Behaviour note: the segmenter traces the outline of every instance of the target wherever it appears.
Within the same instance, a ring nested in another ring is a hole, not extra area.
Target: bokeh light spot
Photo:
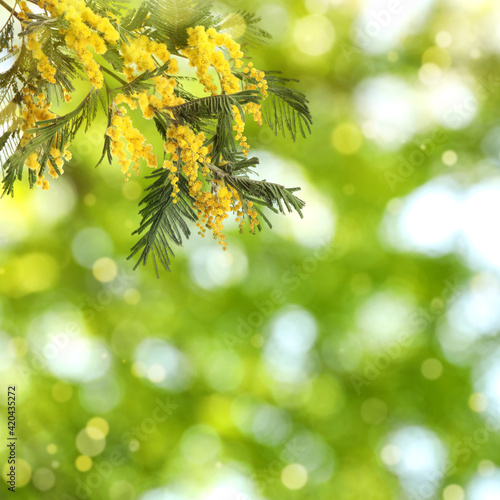
[[[458,159],[458,156],[456,152],[452,150],[448,150],[443,153],[442,158],[443,163],[448,166],[452,166],[456,164]]]
[[[111,485],[109,489],[109,500],[134,500],[137,498],[134,486],[127,481],[123,480],[118,480]]]
[[[155,383],[159,383],[163,381],[166,377],[166,371],[165,369],[162,365],[158,364],[154,364],[149,367],[149,368],[147,372],[147,377],[151,382]]]
[[[349,123],[344,123],[337,126],[332,133],[332,142],[335,149],[344,155],[351,155],[357,152],[361,147],[363,140],[362,135],[359,129],[356,125]]]
[[[71,247],[74,258],[81,266],[91,269],[96,261],[102,257],[109,256],[113,253],[113,244],[109,235],[102,229],[95,227],[89,227],[78,232],[73,239]]]
[[[205,425],[200,425],[189,428],[183,435],[181,441],[181,448],[184,458],[189,462],[202,465],[205,464],[213,463],[220,452],[221,446],[219,437],[213,428]]]
[[[381,452],[381,457],[384,463],[389,466],[393,466],[399,463],[401,459],[401,453],[398,447],[394,445],[389,444],[389,445],[384,446]]]
[[[16,488],[20,488],[26,486],[30,482],[32,475],[32,469],[29,463],[24,459],[17,457],[15,466],[16,474]],[[3,468],[2,475],[5,482],[7,479],[7,474],[10,470],[11,465],[6,462]]]
[[[141,293],[135,288],[130,288],[124,291],[123,298],[126,303],[130,305],[136,305],[140,302],[141,298]]]
[[[40,468],[35,471],[33,475],[33,483],[36,488],[41,491],[47,491],[51,489],[55,484],[55,475],[51,469],[45,468]]]
[[[448,47],[452,44],[453,40],[452,36],[449,32],[445,31],[441,31],[436,34],[435,41],[437,46],[442,48],[446,48]]]
[[[484,394],[480,393],[473,393],[469,398],[468,402],[469,406],[474,412],[478,412],[478,413],[482,412],[486,410],[488,406],[488,400],[486,396]]]
[[[156,338],[145,338],[138,346],[135,352],[135,360],[132,366],[133,371],[137,376],[142,377],[146,376],[150,382],[169,390],[180,391],[184,390],[190,383],[190,365],[186,357],[175,347],[162,339]]]
[[[490,460],[481,460],[478,465],[477,469],[479,474],[483,477],[486,477],[493,476],[496,470],[496,467],[494,463]]]
[[[54,400],[61,403],[67,402],[71,399],[73,392],[72,386],[66,383],[62,382],[57,382],[52,386],[51,393]]]
[[[89,434],[94,439],[102,439],[102,437],[106,437],[109,431],[109,426],[108,422],[104,419],[100,417],[94,417],[88,421],[87,426],[87,430]],[[94,432],[97,430],[99,433]]]
[[[298,490],[302,488],[306,485],[308,478],[308,474],[306,469],[302,465],[294,463],[286,466],[283,470],[281,475],[281,479],[285,487],[291,490]]]
[[[426,379],[431,380],[435,380],[439,378],[442,374],[443,370],[443,364],[438,360],[433,358],[429,358],[424,361],[421,366],[421,370],[422,374]]]
[[[114,260],[106,257],[96,260],[92,268],[92,272],[94,276],[97,280],[101,282],[106,283],[110,282],[117,276],[118,270],[117,266]]]
[[[97,456],[104,450],[106,443],[105,437],[101,432],[94,428],[93,427],[90,433],[87,427],[79,432],[76,438],[76,446],[78,450],[82,455],[86,455],[90,457]]]
[[[331,23],[326,17],[319,15],[311,15],[298,20],[295,26],[293,35],[297,48],[306,55],[313,56],[319,56],[326,53],[332,48],[335,38],[335,32]]]
[[[422,64],[434,64],[442,69],[448,69],[451,65],[451,59],[450,55],[448,51],[442,48],[438,47],[431,47],[425,51],[422,57]]]
[[[443,500],[464,500],[465,498],[465,493],[463,489],[463,488],[458,485],[454,484],[450,484],[444,488],[442,498],[443,496]]]
[[[57,446],[54,444],[49,444],[46,449],[47,453],[52,455],[56,453],[57,451]]]
[[[377,398],[370,398],[363,403],[361,407],[361,415],[363,419],[366,423],[374,425],[382,423],[387,417],[388,411],[387,405],[381,400]]]
[[[85,472],[91,469],[93,464],[92,460],[89,456],[83,455],[79,455],[76,460],[75,463],[76,468],[81,472]]]
[[[132,180],[130,180],[122,185],[122,193],[124,197],[128,200],[136,200],[141,195],[142,191],[141,185],[137,182]]]

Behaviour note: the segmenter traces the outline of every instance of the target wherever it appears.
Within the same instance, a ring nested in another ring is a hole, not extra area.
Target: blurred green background
[[[253,153],[261,157],[261,177],[302,188],[306,218],[272,216],[273,228],[255,236],[228,229],[228,251],[195,235],[176,255],[172,271],[156,278],[152,266],[135,270],[126,257],[135,240],[130,234],[138,225],[137,205],[146,182],[141,176],[125,184],[117,165],[94,166],[100,154],[104,123],[97,124],[72,147],[73,162],[47,192],[18,185],[15,199],[0,199],[0,316],[1,436],[6,436],[6,386],[17,385],[18,498],[139,500],[394,499],[494,500],[500,498],[500,352],[497,334],[500,327],[500,175],[500,128],[497,113],[500,82],[500,8],[494,0],[358,0],[251,0],[220,3],[218,9],[251,9],[263,17],[261,25],[275,36],[271,44],[253,50],[254,64],[263,70],[278,69],[302,82],[296,86],[308,94],[315,122],[312,137],[294,142],[253,127],[248,135]],[[4,446],[0,462],[8,460]]]

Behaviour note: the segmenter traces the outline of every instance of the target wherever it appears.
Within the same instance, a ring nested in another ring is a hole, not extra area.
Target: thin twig
[[[118,81],[123,85],[128,85],[128,83],[124,80],[117,76],[117,75],[107,68],[101,65],[100,66],[101,70],[108,74],[114,78]],[[0,0],[1,1],[3,0]]]
[[[20,18],[15,10],[16,4],[17,6],[17,0],[13,7],[9,6],[7,3],[2,0],[0,0],[0,5],[2,6],[11,13],[11,17],[13,15],[18,21],[22,22],[24,21]]]

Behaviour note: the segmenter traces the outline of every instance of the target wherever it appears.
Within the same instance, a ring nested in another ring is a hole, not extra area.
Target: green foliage
[[[169,109],[179,123],[188,123],[196,128],[210,119],[216,122],[216,131],[206,145],[213,145],[212,160],[208,166],[211,172],[210,178],[214,181],[223,180],[225,184],[236,189],[241,199],[254,202],[264,220],[271,227],[269,220],[257,206],[265,206],[275,212],[285,214],[284,207],[289,212],[295,210],[302,216],[303,201],[292,195],[295,190],[264,181],[251,180],[248,175],[258,163],[258,158],[247,159],[238,152],[233,136],[232,128],[234,122],[233,105],[243,117],[242,106],[248,103],[258,103],[260,92],[249,90],[229,95],[225,94],[195,99]],[[190,198],[186,179],[180,176],[180,201],[175,205],[171,199],[172,187],[168,180],[168,173],[160,169],[148,178],[155,180],[148,189],[150,193],[140,202],[147,206],[139,212],[143,218],[140,228],[134,234],[146,233],[135,246],[129,258],[141,250],[141,254],[138,263],[146,264],[151,253],[157,273],[159,262],[169,271],[169,252],[173,257],[173,252],[168,242],[169,240],[176,245],[182,245],[182,235],[188,239],[190,233],[187,225],[183,222],[183,218],[193,221],[197,219],[191,207],[195,200]],[[161,134],[165,138],[169,117],[158,112],[156,123]]]
[[[12,49],[14,45],[14,23],[15,19],[13,15],[14,14],[10,14],[7,20],[4,25],[0,30],[0,51],[7,49]]]
[[[263,116],[271,128],[277,133],[281,131],[285,138],[287,129],[290,133],[294,141],[298,130],[305,139],[306,132],[311,133],[312,117],[308,107],[308,101],[305,95],[301,92],[287,87],[289,83],[298,81],[290,79],[276,76],[268,73],[266,77],[269,87],[270,98],[265,101],[263,107]]]
[[[79,131],[86,132],[96,118],[104,114],[107,128],[111,126],[114,114],[118,112],[112,101],[119,94],[134,96],[137,92],[152,91],[154,78],[168,73],[169,63],[158,64],[155,70],[145,71],[128,83],[120,75],[125,67],[118,45],[109,45],[99,60],[106,79],[104,88],[97,90],[92,88],[73,110],[48,120],[38,122],[36,128],[24,132],[33,136],[22,147],[16,145],[19,140],[19,122],[15,111],[20,103],[22,87],[28,87],[35,95],[42,91],[48,102],[60,102],[64,92],[74,90],[75,78],[85,78],[82,66],[66,46],[64,30],[69,26],[65,17],[53,18],[46,13],[29,14],[29,20],[21,34],[21,47],[12,68],[0,75],[0,103],[7,104],[0,118],[7,129],[0,139],[4,194],[13,194],[15,181],[22,179],[27,158],[35,152],[41,167],[39,175],[43,175],[48,160],[54,165],[50,151],[54,146],[61,149],[76,138]],[[201,96],[187,89],[191,77],[176,76],[175,94],[185,100],[184,104],[154,110],[154,119],[159,133],[165,140],[168,128],[176,124],[187,124],[194,130],[206,134],[206,147],[212,147],[209,175],[204,182],[222,182],[236,189],[243,202],[252,201],[264,221],[271,225],[262,209],[267,208],[277,213],[296,211],[300,214],[304,203],[292,193],[298,188],[288,189],[273,183],[251,179],[259,160],[244,158],[234,138],[234,109],[244,119],[244,106],[264,104],[263,112],[266,121],[274,131],[289,131],[293,139],[300,133],[310,132],[311,117],[305,95],[287,86],[294,81],[269,74],[269,97],[266,101],[260,91],[244,89],[259,82],[243,72],[234,72],[241,82],[241,91],[228,95],[222,89],[218,95]],[[88,3],[99,15],[111,12],[123,18],[120,24],[113,22],[121,37],[121,43],[127,44],[134,38],[144,35],[167,46],[170,52],[177,55],[187,45],[188,29],[198,26],[211,27],[240,39],[244,46],[256,45],[269,39],[269,34],[257,26],[259,18],[245,10],[226,15],[215,15],[213,2],[209,0],[146,0],[134,10],[126,9],[125,3],[95,0]],[[173,245],[180,245],[190,234],[187,223],[196,220],[192,207],[195,200],[189,198],[186,177],[180,176],[180,199],[177,205],[171,201],[172,188],[166,172],[158,171],[148,178],[153,180],[142,203],[140,228],[135,233],[141,237],[132,250],[131,257],[140,254],[139,261],[145,263],[152,254],[156,270],[159,264],[168,269]],[[48,83],[39,74],[37,63],[26,48],[26,36],[37,34],[50,64],[57,69],[54,83]],[[111,140],[107,134],[103,134],[103,150],[98,165],[105,159],[112,163]],[[0,42],[7,47],[12,35],[10,18],[0,36]],[[28,175],[30,187],[38,180],[33,170]]]
[[[241,41],[241,42],[252,46],[264,43],[271,39],[271,35],[266,31],[260,28],[258,25],[260,18],[253,13],[243,10],[245,11],[237,11],[219,19],[215,26],[218,31],[228,32],[235,38]]]
[[[182,237],[188,238],[191,233],[185,219],[193,222],[197,222],[197,216],[192,207],[194,200],[190,197],[186,179],[181,176],[179,184],[178,202],[174,204],[172,200],[172,193],[173,187],[168,178],[169,171],[163,169],[159,169],[146,178],[154,180],[147,189],[147,193],[140,205],[146,205],[140,212],[142,219],[140,226],[133,234],[141,235],[145,233],[133,247],[129,259],[140,253],[139,259],[135,267],[141,263],[145,266],[151,254],[157,275],[158,275],[158,264],[169,270],[170,259],[169,255],[174,256],[170,243],[181,246],[183,241]]]
[[[214,18],[212,14],[213,0],[147,0],[147,6],[145,12],[149,14],[148,24],[154,29],[149,34],[153,38],[166,44],[169,50],[174,53],[187,45],[187,29],[191,27],[200,26],[208,28],[214,25]]]
[[[38,160],[42,167],[42,174],[48,160],[53,160],[50,153],[50,149],[54,146],[62,150],[65,144],[72,141],[81,127],[85,125],[84,129],[86,132],[96,115],[99,101],[97,92],[93,87],[88,95],[73,111],[58,117],[38,122],[36,128],[26,130],[26,134],[37,134],[25,145],[19,148],[4,162],[4,188],[6,194],[13,194],[13,184],[16,179],[22,179],[23,167],[28,156],[34,152],[40,150]],[[37,182],[34,175],[29,176],[31,187]]]

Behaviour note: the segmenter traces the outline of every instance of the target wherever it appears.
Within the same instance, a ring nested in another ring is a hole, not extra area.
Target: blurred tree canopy
[[[301,80],[300,88],[309,96],[314,123],[310,139],[293,142],[248,123],[248,141],[261,159],[261,178],[303,187],[304,217],[274,218],[272,231],[237,236],[238,226],[228,227],[228,251],[223,253],[215,241],[189,241],[177,256],[174,272],[157,279],[152,268],[133,269],[127,257],[139,219],[135,209],[147,182],[138,177],[125,183],[116,165],[97,164],[104,122],[77,137],[65,175],[51,183],[50,191],[18,189],[15,199],[0,199],[0,363],[2,386],[17,386],[18,488],[19,498],[141,500],[314,498],[327,500],[404,499],[482,500],[500,495],[498,333],[500,326],[500,240],[498,234],[500,135],[496,113],[500,82],[498,70],[500,9],[494,1],[441,0],[416,2],[366,0],[226,1],[215,8],[254,10],[274,39],[253,52],[256,68],[278,69]],[[7,394],[4,388],[0,421],[3,437],[7,429]],[[149,137],[155,125],[146,121],[141,132]],[[6,464],[8,449],[0,457]]]

